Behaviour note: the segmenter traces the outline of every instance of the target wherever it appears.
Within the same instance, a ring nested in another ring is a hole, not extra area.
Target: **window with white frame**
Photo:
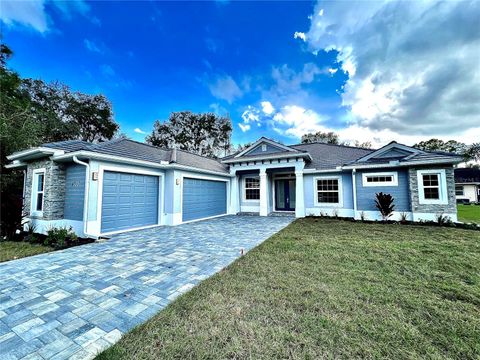
[[[315,193],[315,204],[323,206],[342,206],[342,194],[341,190],[342,185],[341,181],[341,177],[319,177],[314,179]]]
[[[261,148],[262,152],[268,151],[267,150],[267,145],[266,144],[262,144]]]
[[[379,173],[363,173],[362,178],[362,182],[364,187],[383,186],[398,186],[398,172],[381,172]]]
[[[421,170],[417,171],[417,175],[419,196],[419,204],[448,204],[447,191],[446,179],[445,170],[440,169],[438,170]]]
[[[456,196],[463,196],[464,194],[464,189],[463,185],[456,185],[455,188],[455,192]]]
[[[33,170],[32,193],[32,215],[42,215],[43,211],[44,203],[44,199],[45,177],[45,169]]]
[[[249,201],[259,200],[260,198],[260,179],[257,177],[247,177],[245,178],[244,187],[244,200]]]

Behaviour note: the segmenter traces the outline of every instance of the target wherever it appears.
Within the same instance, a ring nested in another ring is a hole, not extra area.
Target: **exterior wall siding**
[[[411,154],[411,152],[406,151],[398,149],[390,149],[390,150],[382,154],[375,156],[375,158],[382,158],[399,157],[403,157]]]
[[[331,173],[308,174],[304,175],[304,198],[305,208],[312,208],[319,207],[315,205],[316,189],[316,185],[314,182],[314,178],[324,176],[342,176],[342,190],[343,206],[337,208],[342,209],[353,209],[353,197],[352,180],[352,176],[350,172],[335,172]]]
[[[375,201],[376,193],[382,192],[387,193],[393,196],[395,206],[394,211],[401,212],[407,212],[411,211],[411,207],[409,191],[409,180],[408,171],[403,169],[377,169],[379,170],[357,171],[356,176],[356,181],[357,211],[378,211],[375,205]],[[398,176],[398,186],[381,186],[363,187],[363,174],[382,172],[384,171],[391,172],[397,172]]]
[[[83,221],[84,204],[85,194],[85,175],[86,169],[83,165],[73,164],[66,167],[65,197],[64,219]]]
[[[409,185],[411,197],[412,209],[413,212],[421,213],[442,214],[440,213],[456,214],[457,212],[455,190],[454,171],[453,167],[448,168],[438,167],[421,167],[417,168],[410,168],[408,172],[409,180]],[[428,170],[430,169],[445,169],[446,180],[447,184],[447,190],[448,204],[419,204],[419,188],[417,176],[417,170]]]
[[[44,197],[43,217],[34,217],[45,220],[56,220],[64,218],[65,188],[66,173],[64,164],[54,162],[48,159],[46,160],[41,160],[29,163],[27,167],[27,173],[25,181],[25,187],[24,210],[26,215],[30,217],[31,205],[32,186],[33,174],[33,170],[43,168],[45,168]]]

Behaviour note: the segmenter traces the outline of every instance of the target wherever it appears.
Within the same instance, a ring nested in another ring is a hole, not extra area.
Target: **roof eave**
[[[47,156],[55,154],[63,154],[66,152],[62,150],[43,147],[37,147],[31,149],[20,151],[7,156],[8,161],[9,160],[21,160],[19,159],[25,160],[38,158],[43,156]]]
[[[312,158],[309,153],[294,152],[291,154],[275,155],[275,153],[267,155],[260,157],[250,157],[234,158],[220,161],[225,164],[226,164],[246,162],[257,161],[261,161],[277,159],[292,158],[306,158],[312,162]]]
[[[399,162],[389,163],[373,164],[351,165],[347,165],[343,166],[343,169],[358,169],[379,168],[404,167],[420,165],[420,166],[429,165],[439,165],[444,164],[453,165],[462,162],[462,158],[456,158],[451,160],[441,159],[437,160],[421,161],[413,161]]]

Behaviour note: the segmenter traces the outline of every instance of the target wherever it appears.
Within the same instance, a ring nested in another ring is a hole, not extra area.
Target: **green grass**
[[[458,220],[464,222],[472,222],[480,224],[480,206],[476,205],[466,205],[458,204],[457,206],[457,210]]]
[[[228,267],[179,298],[145,324],[134,329],[111,348],[99,355],[96,359],[257,359],[380,358],[410,359],[415,358],[480,358],[480,232],[440,227],[356,223],[331,219],[306,218],[298,220]]]
[[[16,259],[30,256],[48,252],[55,250],[50,247],[37,244],[31,244],[27,242],[4,241],[0,243],[0,262],[3,262]]]

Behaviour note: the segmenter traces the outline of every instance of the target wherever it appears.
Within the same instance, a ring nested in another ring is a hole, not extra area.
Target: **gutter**
[[[13,160],[29,156],[29,155],[33,155],[37,153],[47,155],[58,153],[64,154],[64,151],[57,149],[48,148],[44,147],[38,147],[36,148],[30,149],[18,152],[12,154],[7,156],[8,161],[9,160]]]
[[[141,166],[160,169],[173,169],[204,173],[225,177],[231,177],[230,173],[217,172],[219,171],[206,170],[194,167],[178,164],[177,163],[171,164],[166,161],[161,161],[160,163],[156,163],[148,161],[132,159],[127,158],[113,155],[109,155],[96,153],[82,150],[82,151],[73,152],[59,155],[54,155],[51,159],[57,161],[68,160],[73,159],[73,157],[81,158],[85,158],[104,161],[118,162],[126,164]]]
[[[85,178],[86,176],[85,189],[84,207],[83,216],[83,228],[84,236],[97,238],[96,236],[90,235],[89,235],[87,231],[88,223],[88,209],[89,189],[90,171],[90,167],[88,163],[78,160],[77,156],[73,156],[72,159],[74,162],[78,164],[86,167],[86,173]]]

